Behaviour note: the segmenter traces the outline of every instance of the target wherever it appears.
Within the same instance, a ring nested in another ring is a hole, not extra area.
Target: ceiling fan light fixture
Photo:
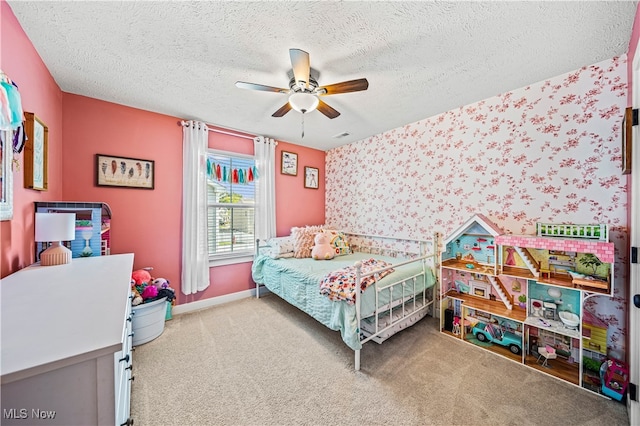
[[[312,111],[316,109],[319,103],[318,97],[314,94],[302,92],[294,93],[289,97],[289,103],[293,109],[304,114]]]

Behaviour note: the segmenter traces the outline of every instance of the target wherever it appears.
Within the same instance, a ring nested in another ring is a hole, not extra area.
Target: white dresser
[[[1,425],[120,425],[134,423],[130,417],[131,365],[132,367],[130,283],[134,254],[116,255],[73,259],[70,264],[54,266],[32,265],[0,280],[1,356],[0,360],[1,380]]]

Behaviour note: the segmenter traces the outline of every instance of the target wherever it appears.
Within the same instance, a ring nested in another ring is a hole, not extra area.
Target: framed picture
[[[631,106],[625,109],[622,127],[622,174],[631,174],[632,154],[632,125],[637,124],[633,122],[637,120],[637,109],[635,112]]]
[[[281,173],[287,175],[297,176],[297,168],[298,158],[297,154],[292,152],[282,151],[281,154]]]
[[[48,127],[33,113],[25,112],[25,132],[27,139],[24,152],[24,187],[35,190],[46,191],[48,188]]]
[[[307,188],[318,189],[319,181],[319,168],[309,167],[305,166],[305,174],[304,187]]]
[[[132,188],[147,189],[154,189],[155,164],[153,160],[148,160],[133,158],[96,154],[96,182],[97,186],[106,186]]]

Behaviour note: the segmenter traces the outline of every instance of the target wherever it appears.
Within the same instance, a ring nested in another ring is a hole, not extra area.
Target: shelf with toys
[[[440,311],[441,331],[450,336],[490,351],[514,361],[586,389],[603,394],[599,369],[607,360],[607,327],[583,306],[586,299],[595,295],[614,295],[614,245],[608,241],[608,227],[604,225],[575,225],[537,224],[537,235],[506,235],[484,215],[476,214],[444,240],[441,255]]]

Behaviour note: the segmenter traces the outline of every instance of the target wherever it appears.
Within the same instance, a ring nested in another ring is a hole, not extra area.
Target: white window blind
[[[208,155],[207,168],[208,230],[208,249],[210,258],[219,258],[252,255],[255,243],[254,223],[255,201],[255,183],[256,171],[253,157],[210,151]]]

